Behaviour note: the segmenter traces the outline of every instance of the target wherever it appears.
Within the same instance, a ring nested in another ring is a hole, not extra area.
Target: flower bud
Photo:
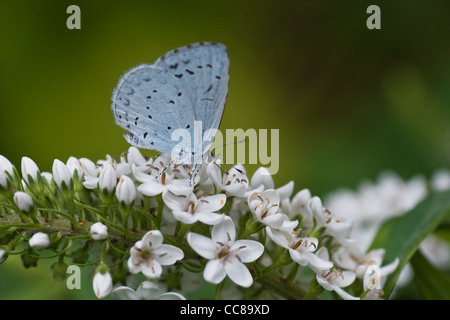
[[[14,201],[17,206],[23,213],[28,214],[33,212],[34,208],[34,203],[32,197],[28,194],[24,192],[20,191],[17,191],[14,195]]]
[[[96,222],[98,223],[94,223],[90,228],[90,234],[93,240],[104,240],[108,237],[107,226],[106,226],[100,222]]]
[[[4,172],[3,173],[6,171],[11,175],[13,175],[13,167],[11,163],[8,159],[1,155],[0,156],[0,172]]]
[[[34,183],[32,182],[37,182],[37,176],[39,172],[39,169],[35,162],[31,159],[27,157],[23,157],[21,162],[21,166],[22,176],[24,180],[30,184]],[[32,181],[29,180],[31,179]]]
[[[265,189],[274,189],[274,184],[273,179],[269,172],[267,168],[263,167],[259,167],[255,172],[251,180],[250,184],[253,189],[258,187],[263,184]]]
[[[132,146],[132,147],[129,148],[127,157],[130,164],[133,163],[137,165],[135,166],[145,166],[147,162],[147,161],[137,148]]]
[[[0,170],[0,186],[4,188],[5,190],[8,186],[8,179],[9,181],[7,174],[6,175],[5,171]]]
[[[79,162],[84,173],[86,175],[94,177],[97,177],[98,171],[96,167],[95,163],[90,160],[86,158],[81,158],[80,157]]]
[[[136,188],[134,183],[128,176],[122,175],[116,189],[116,196],[120,204],[124,203],[123,204],[127,207],[131,207],[133,204],[136,198]]]
[[[66,165],[62,162],[60,160],[56,159],[53,164],[52,171],[53,175],[53,179],[59,187],[63,189],[65,188],[69,189],[70,188],[70,184],[71,174],[69,170]]]
[[[9,255],[7,251],[5,249],[1,248],[0,249],[0,264],[4,262],[8,257]]]
[[[117,183],[117,179],[115,170],[114,169],[110,164],[106,164],[99,177],[98,183],[100,191],[108,194],[112,194]]]
[[[76,170],[79,178],[81,178],[82,174],[83,174],[83,170],[81,166],[80,161],[76,158],[72,156],[70,156],[66,164],[66,165],[70,172],[73,177],[75,173]]]
[[[50,243],[50,240],[47,234],[40,232],[36,232],[38,233],[33,234],[29,241],[29,246],[33,248],[40,249],[42,249],[48,247]]]
[[[41,176],[45,179],[46,183],[50,185],[52,181],[53,177],[51,173],[49,172],[43,172],[42,171]]]
[[[94,292],[99,299],[103,298],[110,294],[110,293],[112,289],[112,278],[108,267],[102,264],[96,269],[96,272],[93,281],[93,286]]]

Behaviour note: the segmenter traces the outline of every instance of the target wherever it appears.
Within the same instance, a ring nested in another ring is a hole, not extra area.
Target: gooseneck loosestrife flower
[[[257,292],[261,298],[316,298],[321,290],[331,291],[342,299],[379,298],[382,290],[375,290],[368,280],[368,269],[379,268],[381,280],[394,271],[399,261],[382,266],[383,249],[366,252],[358,249],[358,243],[352,239],[352,221],[342,221],[306,188],[293,195],[294,181],[277,188],[267,169],[259,168],[252,176],[248,176],[244,165],[225,166],[216,158],[207,158],[208,162],[200,167],[181,163],[172,159],[170,154],[162,154],[155,158],[146,158],[136,147],[130,147],[128,151],[116,157],[109,156],[97,161],[81,158],[70,157],[66,162],[54,159],[51,172],[41,172],[38,166],[31,158],[23,157],[19,171],[5,156],[0,156],[0,263],[8,263],[8,256],[20,254],[26,268],[36,266],[38,257],[56,257],[59,261],[52,266],[53,273],[57,278],[57,266],[76,265],[91,268],[94,294],[101,299],[109,295],[122,299],[184,299],[193,288],[182,287],[200,280],[216,285],[215,292],[210,297],[221,298],[232,285],[242,298],[254,298]],[[147,278],[139,285],[132,279],[134,275]],[[177,291],[164,293],[166,287]]]
[[[246,266],[243,264],[254,261],[260,257],[264,251],[264,247],[261,243],[251,240],[235,240],[236,236],[236,232],[234,224],[230,217],[225,217],[223,221],[213,227],[211,233],[211,239],[195,233],[189,233],[186,240],[196,253],[209,260],[204,269],[204,278],[209,282],[216,284],[220,283],[227,275],[235,283],[240,286],[245,287],[251,286],[253,282],[253,278]]]

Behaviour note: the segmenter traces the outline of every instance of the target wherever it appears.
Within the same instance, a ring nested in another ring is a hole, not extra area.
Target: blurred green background
[[[123,130],[115,125],[110,110],[110,98],[120,76],[134,65],[152,62],[169,50],[194,42],[209,41],[221,42],[227,45],[231,62],[229,94],[221,129],[280,129],[280,170],[274,178],[278,187],[293,179],[296,191],[308,186],[313,194],[321,195],[342,186],[354,187],[364,178],[374,179],[382,170],[391,169],[406,178],[419,173],[429,176],[437,167],[447,167],[450,157],[450,1],[383,1],[344,0],[338,1],[276,1],[272,0],[244,1],[188,1],[184,0],[144,1],[17,1],[0,3],[0,152],[19,168],[21,156],[30,156],[43,171],[50,171],[54,159],[67,160],[69,156],[103,159],[106,154],[118,155],[129,148],[122,136]],[[19,259],[10,258],[0,269],[0,299],[47,298],[92,298],[94,293],[86,289],[87,295],[66,289],[65,284],[52,280],[44,261],[39,268],[24,271]],[[68,30],[66,9],[71,3],[81,7],[81,30]],[[368,30],[366,9],[372,3],[381,7],[381,30]],[[92,286],[86,270],[84,286]],[[250,176],[257,166],[249,166]]]

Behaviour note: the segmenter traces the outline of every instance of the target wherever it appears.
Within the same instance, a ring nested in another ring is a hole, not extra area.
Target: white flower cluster
[[[450,171],[443,169],[435,170],[429,182],[422,176],[416,176],[408,180],[404,180],[393,172],[382,172],[376,181],[365,181],[355,190],[343,189],[332,192],[326,198],[327,205],[340,220],[352,222],[353,226],[351,236],[356,241],[350,246],[340,249],[340,254],[345,253],[349,258],[353,255],[355,259],[359,259],[361,252],[365,252],[372,242],[381,224],[390,218],[402,215],[413,208],[428,195],[430,191],[442,191],[450,189]],[[430,233],[421,243],[420,250],[429,261],[439,268],[447,269],[450,264],[450,247],[448,243]],[[409,282],[412,277],[412,269],[408,264],[401,274],[397,285],[401,286]],[[385,251],[381,249],[374,251],[370,259],[377,261],[381,260]],[[339,253],[335,260],[340,261]],[[356,268],[349,264],[348,268]]]
[[[396,268],[396,262],[386,267],[381,267],[383,250],[351,252],[355,239],[351,236],[352,221],[343,222],[324,206],[320,198],[312,195],[308,189],[303,189],[293,196],[294,185],[292,181],[279,188],[275,188],[274,182],[267,169],[259,168],[249,180],[243,165],[237,165],[226,171],[214,158],[200,167],[180,164],[171,159],[169,154],[163,154],[155,159],[147,159],[133,146],[118,161],[110,156],[95,163],[86,158],[78,159],[72,157],[65,163],[55,159],[51,173],[41,172],[31,158],[23,157],[22,162],[23,191],[14,192],[14,200],[20,212],[33,217],[36,210],[32,195],[42,191],[42,182],[48,186],[56,186],[66,200],[79,201],[82,189],[90,191],[90,199],[101,203],[103,209],[114,203],[120,209],[121,225],[115,229],[145,231],[144,236],[129,249],[128,271],[133,274],[142,273],[149,280],[161,278],[164,274],[163,267],[173,265],[188,259],[200,259],[204,280],[219,285],[226,277],[239,286],[245,288],[252,286],[256,278],[272,270],[281,268],[293,262],[304,267],[308,267],[315,272],[317,284],[345,299],[360,299],[341,289],[353,283],[356,278],[363,280],[369,267],[375,265],[382,269],[381,276],[385,276]],[[88,229],[92,240],[108,242],[108,227],[118,223],[117,217],[104,210]],[[113,292],[118,297],[138,298],[142,296],[180,298],[180,294],[159,295],[159,291],[147,280],[136,291],[126,287],[115,288]],[[102,258],[94,279],[94,290],[99,297],[104,297],[112,291],[112,278],[105,262]],[[8,189],[15,174],[11,163],[5,158],[0,156],[0,188]],[[39,234],[29,240],[34,248],[44,248],[50,244],[49,238]],[[84,212],[80,211],[74,217],[82,222]],[[364,282],[364,291],[372,289]],[[154,220],[143,221],[144,216]],[[259,263],[258,272],[255,268],[255,263]],[[146,212],[143,216],[135,212]]]

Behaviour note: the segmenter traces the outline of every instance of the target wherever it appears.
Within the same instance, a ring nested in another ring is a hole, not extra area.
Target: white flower
[[[78,160],[85,176],[96,177],[97,177],[98,173],[98,170],[94,162],[93,162],[89,159],[85,158],[81,158]],[[93,188],[94,188],[97,186],[95,185]]]
[[[49,246],[50,242],[49,236],[47,234],[40,232],[36,232],[38,233],[33,234],[29,241],[29,246],[33,248],[40,249],[41,249],[45,248]]]
[[[1,155],[0,156],[0,172],[4,173],[5,171],[8,172],[12,177],[13,173],[13,167],[10,161],[5,157]]]
[[[35,183],[37,180],[37,175],[39,171],[38,167],[34,161],[28,157],[22,157],[21,163],[21,167],[22,175],[23,179],[30,184],[34,181]],[[32,181],[29,180],[31,179]]]
[[[75,171],[77,171],[78,178],[81,178],[83,174],[83,170],[79,160],[76,157],[70,156],[66,164],[66,165],[70,172],[73,177],[75,173]]]
[[[351,271],[343,271],[335,269],[331,270],[316,270],[316,279],[319,284],[325,289],[329,291],[334,291],[342,298],[346,300],[359,300],[359,298],[352,296],[342,289],[342,287],[346,287],[353,283],[356,277],[355,273]],[[317,256],[324,260],[328,260],[329,258],[328,250],[324,246],[317,251]]]
[[[322,203],[319,197],[315,196],[309,202],[309,206],[312,213],[318,222],[318,226],[325,226],[326,230],[325,234],[329,234],[334,237],[337,241],[343,245],[347,245],[351,244],[355,241],[349,238],[352,227],[351,223],[342,222],[335,218],[328,209],[322,207]]]
[[[64,163],[57,159],[55,159],[53,163],[52,171],[53,177],[53,179],[60,188],[63,188],[63,184],[64,182],[66,188],[70,188],[71,173],[67,167]]]
[[[106,226],[100,222],[95,222],[90,228],[90,234],[93,240],[104,240],[108,237],[107,226]]]
[[[251,179],[249,189],[253,190],[262,188],[262,190],[275,189],[274,182],[272,177],[269,171],[265,167],[261,167],[256,170]],[[294,186],[294,182],[292,181],[281,187],[276,189],[276,190],[279,195],[281,200],[283,200],[290,197],[293,191]]]
[[[96,296],[101,299],[109,295],[112,289],[112,278],[110,273],[104,270],[103,270],[96,272],[96,273],[93,280],[93,289]]]
[[[207,173],[210,178],[214,183],[218,191],[219,192],[225,190],[227,194],[239,197],[244,197],[247,191],[249,184],[249,180],[245,174],[245,170],[242,165],[237,165],[233,167],[228,171],[225,171],[223,175],[220,167],[214,162],[210,162],[207,166]]]
[[[441,169],[436,170],[433,174],[431,178],[431,185],[432,189],[439,191],[449,190],[450,188],[450,174],[449,170],[441,168]]]
[[[373,266],[379,267],[383,275],[388,275],[393,272],[394,272],[398,265],[398,258],[391,263],[385,266],[382,266],[383,256],[384,258],[385,250],[383,249],[373,249],[367,253],[363,253],[355,246],[350,246],[348,247],[341,247],[333,254],[333,258],[337,264],[343,268],[348,269],[354,271],[358,278],[362,279],[367,270],[368,267]]]
[[[300,238],[298,236],[298,232],[285,230],[276,230],[266,226],[266,231],[269,236],[274,242],[288,250],[291,257],[294,261],[303,266],[309,265],[312,268],[318,270],[329,270],[333,265],[330,261],[322,259],[313,253],[313,252],[317,250],[318,244],[318,239],[310,237]]]
[[[130,250],[131,255],[128,261],[128,267],[131,273],[135,274],[142,272],[147,278],[157,278],[161,276],[162,270],[162,266],[173,265],[177,261],[183,259],[184,255],[183,250],[171,245],[163,244],[163,236],[161,232],[157,230],[152,230],[147,232],[141,240],[136,242],[134,246]]]
[[[14,201],[19,209],[23,212],[26,213],[30,213],[32,212],[34,207],[34,203],[32,197],[28,194],[24,192],[20,191],[17,191],[14,195]]]
[[[123,175],[120,179],[116,189],[116,196],[119,203],[124,203],[126,207],[128,207],[132,206],[136,198],[136,188],[133,181],[127,176]]]
[[[224,214],[218,214],[213,212],[220,210],[225,205],[226,197],[224,194],[218,194],[210,196],[202,197],[198,199],[192,192],[190,195],[175,195],[169,191],[167,189],[163,194],[164,203],[171,209],[174,217],[178,220],[186,224],[191,224],[197,221],[210,225],[214,225],[221,222],[224,218]]]
[[[130,165],[134,163],[137,167],[141,167],[145,166],[150,162],[144,158],[140,152],[136,147],[131,146],[128,150],[127,158],[128,162]]]
[[[261,192],[258,189],[248,196],[248,205],[251,211],[254,215],[256,219],[266,225],[276,229],[281,227],[284,221],[285,221],[284,214],[279,211],[279,207],[280,197],[278,193],[272,189]]]
[[[117,179],[115,170],[114,169],[111,164],[106,164],[101,173],[100,174],[98,181],[98,185],[101,192],[105,192],[108,194],[112,194],[117,183]]]
[[[255,189],[259,187],[260,185],[264,185],[264,189],[274,189],[275,187],[273,179],[270,173],[267,168],[263,167],[261,167],[256,170],[251,179],[250,183],[250,187],[251,189]]]
[[[2,188],[7,188],[8,184],[8,181],[9,179],[6,173],[5,172],[0,170],[0,186],[4,187]]]
[[[42,172],[41,175],[46,181],[48,185],[49,184],[52,182],[53,178],[53,177],[52,173],[48,172]]]
[[[296,214],[300,214],[304,220],[312,218],[312,214],[310,209],[308,205],[312,197],[309,189],[302,189],[295,195],[291,201],[287,198],[281,201],[282,206],[285,211],[288,215],[292,217]]]
[[[132,168],[134,178],[143,184],[138,186],[138,191],[144,195],[153,196],[160,194],[167,190],[177,195],[186,195],[192,192],[193,189],[188,178],[182,179],[176,179],[176,171],[170,171],[169,165],[159,160],[163,157],[160,156],[157,160],[156,158],[154,165],[150,166],[151,170],[150,174],[147,174],[138,169],[133,163]],[[167,157],[162,159],[167,160]]]
[[[0,249],[0,264],[4,262],[7,259],[8,255],[7,251],[1,248]]]
[[[148,281],[143,281],[136,290],[136,291],[128,287],[124,286],[118,287],[113,290],[111,294],[122,300],[186,300],[186,298],[180,294],[175,292],[160,293],[160,290],[158,286],[152,282]]]
[[[227,276],[238,285],[244,287],[250,287],[253,282],[252,275],[244,264],[254,261],[260,257],[264,251],[264,247],[261,243],[251,240],[239,240],[235,241],[236,232],[234,224],[232,219],[226,216],[223,221],[212,228],[211,239],[202,235],[194,233],[189,233],[187,237],[188,243],[196,253],[210,261],[206,264],[203,275],[205,280],[214,284],[218,284]]]

